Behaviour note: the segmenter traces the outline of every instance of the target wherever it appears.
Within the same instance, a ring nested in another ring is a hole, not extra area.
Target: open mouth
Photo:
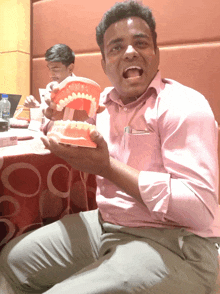
[[[126,79],[132,79],[136,78],[141,77],[143,73],[143,69],[139,67],[133,66],[132,67],[126,68],[123,73],[123,77]]]

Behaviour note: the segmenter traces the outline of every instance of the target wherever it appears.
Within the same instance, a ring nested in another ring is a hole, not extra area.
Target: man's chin
[[[128,92],[124,92],[120,94],[120,98],[123,103],[126,104],[130,103],[137,100],[145,91],[126,91]]]
[[[124,99],[130,99],[135,98],[132,100],[136,100],[139,97],[145,92],[147,88],[146,85],[135,84],[131,85],[131,84],[124,87],[124,92],[121,88],[122,91],[120,91],[121,97],[124,97]]]
[[[53,81],[51,82],[56,82],[60,83],[62,81],[59,79],[55,78],[51,80]]]

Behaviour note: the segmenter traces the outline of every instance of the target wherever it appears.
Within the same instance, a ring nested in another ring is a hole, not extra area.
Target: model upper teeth
[[[96,108],[96,99],[90,95],[83,93],[78,92],[77,94],[73,92],[72,95],[70,95],[67,97],[63,99],[61,99],[57,105],[57,109],[58,111],[62,111],[63,108],[67,105],[74,100],[81,98],[84,99],[91,101],[91,105],[90,109],[89,116],[93,116],[95,114]]]

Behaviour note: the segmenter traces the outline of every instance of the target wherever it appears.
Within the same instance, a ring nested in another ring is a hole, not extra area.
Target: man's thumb
[[[95,129],[93,129],[90,133],[90,137],[92,141],[96,143],[96,144],[100,146],[104,140],[101,134]]]

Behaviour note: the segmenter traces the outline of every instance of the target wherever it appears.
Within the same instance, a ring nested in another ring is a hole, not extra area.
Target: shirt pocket
[[[155,132],[144,133],[125,133],[124,136],[124,162],[130,166],[139,170],[146,170],[153,169],[157,170],[155,167],[162,163],[161,153],[160,148],[160,140],[158,136]]]

